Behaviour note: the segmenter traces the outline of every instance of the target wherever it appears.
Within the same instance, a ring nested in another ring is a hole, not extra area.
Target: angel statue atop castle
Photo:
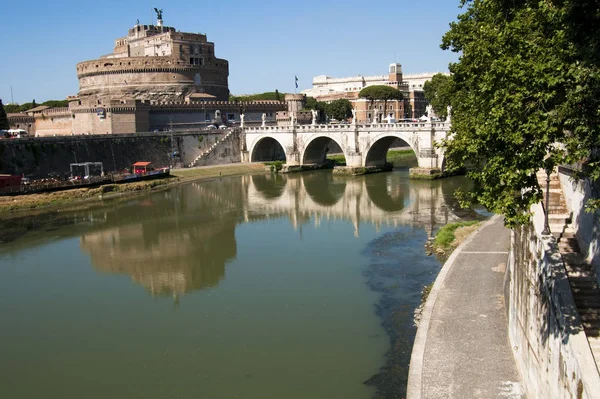
[[[155,8],[154,9],[157,15],[157,19],[160,20],[162,20],[163,9],[159,9]]]

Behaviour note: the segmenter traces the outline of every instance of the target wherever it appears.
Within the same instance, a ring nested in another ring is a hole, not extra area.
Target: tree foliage
[[[317,101],[315,98],[311,97],[307,97],[303,111],[310,110],[315,110],[319,111],[317,121],[320,122],[324,122],[326,119],[327,112],[326,107],[327,109],[327,104],[324,102]]]
[[[439,73],[432,76],[431,80],[425,82],[423,89],[426,100],[433,108],[437,116],[441,118],[447,118],[447,107],[450,105],[452,77]]]
[[[334,100],[330,102],[325,105],[325,110],[327,115],[338,120],[345,120],[351,116],[352,116],[352,111],[353,107],[349,100],[345,99],[337,99],[339,100]]]
[[[5,111],[8,113],[16,113],[25,112],[29,110],[38,106],[34,100],[31,102],[20,104],[9,104],[5,105]],[[39,105],[47,106],[54,108],[60,108],[68,106],[69,100],[49,100]]]
[[[393,87],[382,85],[375,85],[363,88],[359,93],[359,97],[368,99],[372,102],[378,100],[388,101],[391,100],[402,100],[403,96],[401,92]]]
[[[268,100],[271,101],[282,101],[282,96],[277,90],[274,92],[266,92],[257,94],[247,95],[236,96],[234,95],[230,95],[229,100],[232,102],[236,102],[262,101]]]
[[[387,101],[394,100],[402,100],[403,96],[402,92],[392,87],[383,85],[376,85],[363,88],[359,93],[359,98],[364,98],[370,101],[371,107],[374,101],[384,101],[384,109],[387,113]]]
[[[2,103],[2,101],[0,98],[0,129],[4,130],[8,130],[9,129],[9,125],[6,112]]]
[[[460,53],[459,62],[449,65],[452,74],[451,96],[453,137],[444,143],[449,167],[458,167],[470,163],[475,168],[468,173],[474,183],[473,189],[462,197],[465,202],[478,201],[492,211],[504,214],[507,225],[512,226],[529,221],[529,206],[542,200],[542,191],[537,182],[536,171],[541,168],[552,168],[559,164],[580,164],[583,175],[593,180],[600,178],[600,72],[599,68],[600,54],[600,17],[596,0],[462,0],[460,4],[467,9],[450,28],[443,38],[442,47]]]

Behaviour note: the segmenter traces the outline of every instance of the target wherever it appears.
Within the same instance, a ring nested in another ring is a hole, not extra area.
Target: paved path
[[[522,398],[520,380],[509,344],[506,311],[503,298],[503,283],[510,242],[510,231],[503,226],[502,217],[495,216],[457,248],[440,271],[425,307],[412,352],[407,395],[409,399],[426,398]]]

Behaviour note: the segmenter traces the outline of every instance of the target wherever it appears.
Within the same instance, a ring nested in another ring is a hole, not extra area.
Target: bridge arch
[[[279,140],[272,136],[267,135],[263,135],[254,140],[250,149],[249,148],[250,162],[281,161],[286,161],[287,157],[284,145]]]
[[[372,166],[384,166],[386,162],[386,155],[391,145],[395,140],[400,139],[403,143],[414,151],[418,160],[419,158],[418,146],[414,146],[414,141],[410,138],[408,134],[388,133],[384,133],[375,137],[366,148],[364,152],[363,165],[367,167]]]
[[[346,154],[341,144],[335,139],[328,136],[316,135],[309,138],[305,145],[301,155],[301,165],[314,164],[324,164],[328,153],[334,153],[339,152],[343,153],[346,159]]]

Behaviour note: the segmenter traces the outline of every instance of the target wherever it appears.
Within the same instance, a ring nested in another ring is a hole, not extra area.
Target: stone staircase
[[[193,162],[189,164],[189,168],[197,166],[198,162],[212,154],[217,147],[222,143],[227,140],[233,135],[234,131],[235,130],[230,130],[226,135],[222,137],[213,144],[199,155],[195,158]]]
[[[598,369],[600,372],[600,290],[595,269],[585,258],[581,253],[578,242],[571,224],[571,217],[566,206],[557,173],[553,172],[550,177],[549,204],[548,215],[550,231],[557,240],[559,250],[563,260],[577,309]],[[537,175],[538,181],[544,192],[544,208],[546,203],[546,174],[544,170],[540,170]]]

